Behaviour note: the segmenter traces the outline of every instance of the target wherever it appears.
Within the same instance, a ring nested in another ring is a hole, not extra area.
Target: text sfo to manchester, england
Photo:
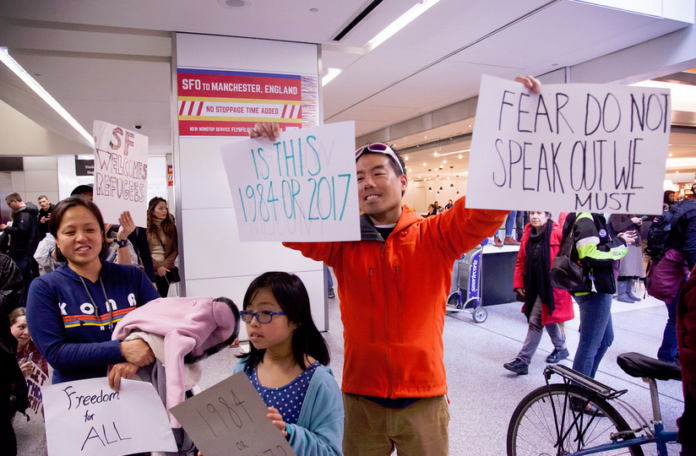
[[[644,138],[651,134],[668,134],[668,96],[664,94],[643,94],[642,98],[630,94],[630,112],[626,112],[628,101],[624,100],[624,113],[618,97],[608,92],[603,101],[590,94],[586,94],[584,125],[571,125],[563,111],[571,97],[559,92],[546,101],[540,94],[534,110],[526,93],[517,94],[507,90],[503,92],[497,129],[510,131],[509,122],[517,123],[513,129],[520,133],[575,134],[579,139],[566,142],[537,143],[496,138],[494,146],[501,163],[491,175],[496,187],[535,192],[565,193],[571,191],[575,193],[575,210],[603,211],[601,210],[630,211],[631,197],[637,195],[634,190],[643,189],[639,176],[645,176],[650,170],[640,169],[642,155],[654,152],[642,149]],[[625,129],[624,140],[615,139],[619,128]]]

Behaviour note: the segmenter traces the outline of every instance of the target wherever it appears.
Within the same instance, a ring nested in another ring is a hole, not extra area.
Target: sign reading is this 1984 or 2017
[[[345,122],[320,127],[282,132],[275,142],[262,138],[236,142],[221,148],[222,158],[226,169],[234,205],[240,241],[346,241],[359,240],[360,236],[354,145],[354,122]]]
[[[466,207],[517,210],[576,211],[655,214],[661,213],[663,184],[667,158],[671,116],[670,90],[616,85],[571,84],[542,86],[541,94],[532,94],[520,83],[484,76],[481,86],[476,117],[476,126],[472,141]]]

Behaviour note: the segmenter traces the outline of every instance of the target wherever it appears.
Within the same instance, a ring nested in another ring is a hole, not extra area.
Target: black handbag
[[[179,283],[181,279],[180,278],[178,267],[174,266],[166,273],[166,278],[169,283]]]
[[[170,283],[178,283],[181,281],[178,268],[177,266],[174,266],[167,272],[165,276],[166,280]],[[164,243],[163,243],[161,239],[159,239],[160,244],[161,244],[163,249],[166,253],[166,248]]]
[[[573,259],[573,256],[578,257],[577,252],[575,248],[574,237],[571,232],[569,236],[564,241],[558,254],[555,259],[550,272],[550,276],[552,287],[558,289],[565,290],[571,293],[579,292],[583,292],[591,290],[591,283],[589,277],[584,273],[583,266]]]

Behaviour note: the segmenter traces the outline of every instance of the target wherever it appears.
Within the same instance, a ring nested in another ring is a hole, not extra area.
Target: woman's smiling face
[[[84,266],[95,261],[99,261],[99,257],[102,247],[102,240],[103,234],[96,217],[87,208],[80,206],[76,206],[67,210],[62,218],[60,226],[57,231],[56,244],[70,264]]]

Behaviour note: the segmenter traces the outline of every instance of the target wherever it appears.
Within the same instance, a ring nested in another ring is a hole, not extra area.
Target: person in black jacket
[[[580,260],[585,275],[590,279],[588,289],[573,293],[580,310],[580,338],[573,364],[574,370],[593,378],[604,355],[613,341],[613,329],[611,319],[612,295],[617,292],[612,263],[624,257],[628,251],[627,246],[636,242],[636,232],[620,233],[617,238],[611,239],[608,234],[605,219],[601,214],[581,213],[568,213],[563,230],[563,243],[568,236],[573,236],[577,257],[570,257]]]
[[[13,308],[3,299],[0,303],[0,453],[4,455],[13,456],[17,454],[16,438],[12,424],[12,419],[17,411],[24,413],[28,405],[28,389],[22,373],[17,362],[15,355],[17,348],[18,342],[12,334],[10,329],[9,308]],[[12,270],[14,266],[11,261],[8,269],[0,271],[0,276],[4,286],[8,285],[3,275],[6,271],[9,275],[18,274],[15,265],[13,274]],[[0,254],[0,262],[6,264],[2,257],[9,260],[6,256]],[[0,288],[1,297],[6,288]]]
[[[43,239],[48,231],[48,226],[50,218],[51,213],[55,205],[51,203],[46,195],[41,195],[38,199],[38,203],[41,208],[39,211],[38,216],[39,230],[41,235],[39,239]]]
[[[0,253],[0,314],[9,315],[15,309],[21,306],[22,298],[24,287],[23,279],[19,269],[9,256]]]
[[[0,225],[0,230],[3,230],[3,236],[9,236],[9,255],[18,267],[22,275],[25,287],[22,302],[22,306],[26,301],[26,296],[30,284],[35,276],[34,271],[38,272],[38,264],[34,266],[35,261],[33,256],[40,241],[40,234],[38,226],[38,208],[31,203],[25,204],[18,193],[14,192],[7,195],[6,202],[13,212],[13,222],[11,226],[7,225]]]

